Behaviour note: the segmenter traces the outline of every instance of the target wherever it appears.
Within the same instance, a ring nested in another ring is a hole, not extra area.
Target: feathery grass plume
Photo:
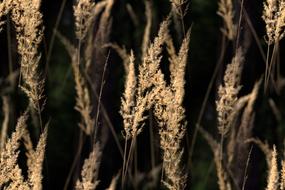
[[[11,7],[12,4],[11,3],[12,0],[2,0],[4,1],[0,2],[0,33],[2,30],[2,26],[4,23],[5,22],[1,20],[3,16],[7,15],[11,9],[12,5]]]
[[[102,152],[101,152],[99,143],[96,143],[93,147],[92,153],[91,151],[89,155],[89,156],[84,162],[81,173],[81,179],[77,180],[75,189],[78,190],[95,190],[95,189],[99,183],[98,179],[97,181],[99,168],[101,161]]]
[[[27,113],[24,113],[18,120],[15,132],[13,132],[11,138],[7,140],[3,149],[0,154],[0,188],[3,189],[10,189],[14,190],[18,189],[25,190],[30,190],[29,186],[27,182],[25,182],[23,175],[22,177],[22,172],[20,168],[17,163],[19,152],[18,150],[20,145],[20,142],[19,142],[23,135],[24,131],[26,127],[26,122],[28,118],[28,117]]]
[[[94,18],[95,12],[95,3],[91,0],[78,0],[76,5],[72,8],[74,9],[75,25],[76,31],[75,30],[76,36],[77,38],[82,41],[86,36],[89,29],[93,24],[95,17]]]
[[[132,51],[129,60],[129,67],[126,80],[125,89],[123,96],[121,100],[121,108],[120,112],[123,118],[125,134],[127,139],[131,138],[129,137],[133,137],[139,132],[138,128],[138,124],[142,121],[139,120],[144,118],[140,116],[144,112],[140,112],[140,114],[134,114],[135,109],[134,108],[136,101],[135,97],[136,93],[137,81],[136,77],[134,64],[135,60],[133,52]],[[138,116],[140,117],[136,119],[137,115]]]
[[[275,43],[279,41],[284,37],[285,33],[284,29],[285,25],[285,4],[284,0],[267,0],[264,4],[263,16],[262,17],[266,25],[267,41],[268,45]]]
[[[124,124],[128,124],[124,127],[126,134],[126,138],[135,137],[142,131],[143,127],[142,123],[146,118],[144,115],[145,111],[150,109],[153,104],[154,97],[156,93],[152,90],[156,82],[159,81],[164,83],[164,79],[160,77],[159,80],[157,73],[160,72],[159,67],[161,58],[162,48],[169,23],[168,19],[162,23],[158,35],[148,49],[142,63],[139,67],[139,72],[138,79],[136,79],[134,65],[134,58],[133,54],[131,54],[125,90],[124,99],[122,99],[121,115],[123,116],[124,120]],[[133,88],[137,86],[134,90]]]
[[[269,167],[269,170],[267,180],[267,186],[266,190],[278,190],[279,184],[279,175],[277,159],[277,154],[276,147],[274,146],[272,151],[271,152],[271,159]]]
[[[169,189],[175,189],[179,190],[185,188],[187,175],[184,167],[182,164],[183,149],[181,144],[185,134],[186,129],[185,112],[182,103],[184,96],[184,70],[186,66],[190,39],[190,32],[188,32],[181,46],[179,53],[170,59],[172,67],[171,74],[171,82],[170,86],[167,86],[163,74],[159,68],[160,64],[160,59],[152,59],[156,57],[150,56],[149,65],[156,64],[157,69],[156,73],[152,76],[154,87],[153,91],[155,95],[154,110],[154,114],[158,123],[160,138],[160,145],[163,152],[163,167],[164,175],[161,182]],[[165,34],[165,41],[168,37],[168,29],[167,27],[163,29]],[[154,51],[158,51],[158,49],[151,50],[152,44],[148,52],[151,55]],[[161,46],[157,48],[161,49]]]
[[[238,99],[237,96],[241,88],[240,83],[241,74],[243,66],[244,60],[244,56],[241,48],[238,48],[236,54],[229,65],[227,65],[227,69],[226,69],[223,81],[224,84],[220,85],[218,91],[218,99],[216,102],[217,109],[218,115],[218,125],[219,133],[223,135],[227,134],[227,132],[228,132],[233,118],[231,117],[233,110],[234,107]]]
[[[183,100],[185,92],[184,88],[185,84],[185,78],[184,80],[186,68],[188,55],[190,39],[190,30],[189,30],[186,35],[183,41],[178,54],[174,59],[172,57],[170,60],[171,83],[172,89],[174,92],[175,100],[177,104],[182,105]]]
[[[235,38],[237,31],[237,26],[234,21],[235,14],[232,0],[220,0],[218,4],[218,9],[217,14],[222,18],[224,23],[224,27],[222,28],[221,29],[222,33],[230,40],[232,40]]]
[[[7,132],[9,124],[10,113],[9,100],[8,96],[4,96],[2,97],[2,101],[3,103],[2,108],[4,115],[4,117],[1,130],[1,136],[0,149],[0,153],[3,149],[6,141],[7,136]]]
[[[225,167],[221,161],[222,159],[221,151],[219,149],[220,146],[218,142],[206,131],[202,128],[199,128],[199,130],[203,136],[210,146],[213,152],[214,156],[214,160],[216,167],[218,180],[219,188],[221,190],[232,190],[231,185],[228,174],[226,171]]]
[[[168,32],[169,20],[167,19],[161,23],[160,28],[158,34],[159,35],[155,38],[153,43],[149,45],[147,52],[143,60],[143,62],[139,67],[139,74],[138,79],[139,83],[138,85],[138,89],[139,93],[144,95],[145,91],[149,90],[157,83],[165,83],[164,80],[163,76],[159,68],[162,56],[161,55],[162,51],[162,47],[165,42],[166,37]]]
[[[280,186],[280,190],[285,190],[285,163],[284,158],[281,163],[282,168],[281,171],[281,179]]]
[[[27,158],[28,176],[28,181],[30,186],[32,190],[41,190],[42,188],[42,181],[43,177],[42,174],[44,158],[46,144],[47,134],[47,127],[48,129],[47,125],[44,130],[39,139],[37,146],[35,150],[33,149],[33,145],[28,131],[27,128],[24,132],[23,136],[24,144],[26,148],[27,152],[26,153]]]
[[[182,161],[182,157],[184,151],[181,144],[185,134],[186,128],[186,124],[185,117],[184,113],[185,111],[182,105],[176,103],[175,100],[174,92],[171,91],[171,89],[165,86],[164,88],[159,90],[156,97],[156,101],[154,105],[154,113],[159,126],[160,146],[163,151],[163,175],[162,182],[168,189],[172,189],[179,190],[185,189],[186,185],[186,181],[187,175],[184,167]]]
[[[44,105],[44,98],[45,98],[43,94],[45,81],[42,78],[41,74],[39,70],[39,64],[41,56],[38,50],[43,37],[42,15],[40,11],[40,0],[12,0],[13,5],[11,17],[14,23],[16,31],[17,42],[18,52],[21,57],[20,63],[21,67],[21,74],[23,81],[21,88],[26,94],[29,97],[31,105],[39,112],[41,112],[43,108],[42,105]],[[41,101],[43,104],[41,105]]]

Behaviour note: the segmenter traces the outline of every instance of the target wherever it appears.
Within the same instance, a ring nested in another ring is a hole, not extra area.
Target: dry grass
[[[24,84],[21,84],[21,88],[26,94],[29,99],[32,106],[34,108],[39,112],[42,112],[44,102],[45,102],[43,93],[44,89],[44,81],[39,70],[40,54],[38,50],[43,37],[42,15],[40,11],[40,0],[27,0],[23,1],[13,0],[12,3],[11,17],[14,24],[16,30],[17,46],[17,50],[21,57],[20,63],[21,67],[21,76]]]
[[[217,14],[223,19],[224,26],[225,27],[221,28],[222,33],[230,40],[234,40],[236,36],[237,30],[237,25],[235,22],[235,14],[234,9],[233,0],[220,0],[218,4],[219,7],[218,10]]]
[[[233,119],[232,115],[233,117],[234,108],[237,102],[238,98],[238,94],[241,88],[240,83],[240,79],[241,77],[244,60],[244,56],[242,50],[242,48],[239,48],[236,53],[236,54],[232,60],[231,64],[228,65],[226,70],[225,73],[223,82],[224,84],[219,87],[218,92],[218,101],[216,102],[218,115],[218,127],[220,134],[224,135],[228,132]]]
[[[98,143],[94,145],[92,152],[90,152],[89,156],[84,162],[81,173],[81,179],[79,180],[77,180],[75,189],[78,190],[95,190],[99,183],[98,177],[99,167],[101,162],[101,158],[102,152],[101,152],[99,143]]]
[[[99,126],[105,127],[105,120],[100,121],[103,90],[105,82],[105,72],[110,73],[107,67],[110,47],[114,49],[122,59],[125,75],[125,85],[121,100],[120,114],[122,118],[125,144],[122,169],[110,182],[109,190],[115,190],[120,184],[122,189],[140,189],[140,181],[152,181],[153,184],[144,186],[176,190],[185,190],[192,181],[187,177],[190,169],[186,164],[185,143],[188,119],[184,105],[185,95],[185,78],[190,45],[190,31],[185,31],[184,18],[187,14],[189,4],[188,0],[172,0],[168,2],[171,8],[169,15],[160,25],[157,35],[152,38],[155,21],[154,1],[145,0],[145,26],[143,35],[135,46],[136,51],[128,50],[125,46],[110,42],[112,35],[113,8],[118,4],[115,0],[103,0],[96,2],[89,0],[78,0],[73,7],[76,40],[75,45],[58,33],[70,56],[76,94],[75,101],[75,108],[80,116],[79,126],[81,131],[78,149],[69,173],[65,188],[67,189],[71,178],[75,178],[72,187],[78,190],[95,190],[101,187],[99,172],[103,160],[104,147],[108,144],[100,140],[109,138],[107,132],[96,133]],[[9,139],[12,110],[10,103],[12,95],[7,92],[1,92],[3,118],[1,131],[0,152],[0,189],[44,190],[43,181],[44,177],[43,168],[47,143],[47,126],[43,128],[42,113],[47,99],[44,93],[45,81],[41,71],[41,47],[44,36],[43,16],[40,10],[41,0],[1,0],[0,5],[0,32],[4,27],[6,17],[11,19],[13,26],[19,59],[20,76],[18,85],[29,99],[26,111],[19,117],[15,130]],[[279,170],[277,146],[271,146],[254,137],[254,131],[258,98],[263,95],[259,94],[262,79],[255,83],[250,93],[242,96],[240,92],[242,87],[241,80],[248,46],[234,49],[235,54],[222,75],[222,83],[218,86],[216,103],[218,140],[204,128],[198,129],[213,151],[213,161],[216,167],[217,183],[220,190],[245,189],[251,154],[250,143],[256,143],[265,154],[268,169],[266,190],[285,190],[285,164],[284,157]],[[285,0],[265,0],[262,19],[265,23],[267,50],[267,55],[264,86],[266,90],[270,80],[281,81],[279,50],[279,43],[285,36]],[[232,0],[219,0],[217,13],[223,20],[222,34],[230,41],[239,44],[236,40],[237,31],[243,32],[236,22],[236,8]],[[147,133],[146,126],[150,128],[152,168],[141,175],[138,169],[138,136]],[[29,118],[36,110],[41,128],[40,135],[34,138],[31,135]],[[129,3],[126,7],[136,28],[140,25],[140,20]],[[278,121],[282,123],[282,115],[274,101],[270,98],[269,103]],[[90,145],[92,150],[80,168],[80,159],[85,144]],[[19,160],[22,150],[25,154],[26,164]],[[169,67],[165,69],[164,58],[168,59]],[[160,179],[160,184],[155,184],[156,179]],[[270,45],[275,45],[270,53]],[[37,138],[37,146],[32,142]],[[177,36],[172,35],[175,28]],[[24,167],[28,171],[21,171]],[[156,150],[159,154],[153,154]],[[153,145],[156,141],[158,146]],[[272,72],[277,73],[276,77]]]

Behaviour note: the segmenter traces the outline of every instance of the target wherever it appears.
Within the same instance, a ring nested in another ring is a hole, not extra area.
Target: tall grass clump
[[[264,20],[266,29],[267,57],[265,75],[265,90],[267,90],[268,86],[271,81],[276,81],[277,85],[280,81],[281,77],[280,70],[280,63],[278,62],[279,50],[279,41],[283,38],[285,33],[284,29],[285,23],[285,5],[284,1],[280,0],[268,0],[264,2],[264,8],[262,18]],[[273,50],[271,51],[270,45],[273,45]],[[276,90],[280,91],[280,89]]]
[[[128,72],[126,82],[124,97],[122,100],[121,114],[124,119],[124,125],[126,137],[134,138],[141,133],[145,118],[145,112],[152,108],[156,120],[160,138],[160,146],[163,152],[162,163],[163,176],[162,177],[162,184],[169,189],[184,189],[186,184],[186,174],[182,163],[183,157],[183,150],[182,143],[186,129],[186,125],[183,105],[184,89],[184,74],[187,61],[190,37],[190,32],[188,32],[184,40],[178,53],[176,53],[175,49],[170,41],[172,40],[168,30],[170,19],[166,19],[161,25],[157,36],[148,48],[142,62],[139,66],[138,77],[136,77],[134,69],[134,55],[131,53]],[[170,59],[171,82],[169,86],[167,84],[161,69],[162,49],[163,45],[168,42],[173,50]]]
[[[62,1],[54,28],[48,28],[54,20],[45,15],[49,10],[50,1],[32,0],[0,0],[0,49],[1,63],[6,61],[6,57],[2,58],[2,54],[7,54],[7,65],[0,64],[0,91],[1,103],[0,168],[0,189],[9,190],[75,189],[79,190],[154,189],[183,190],[188,189],[253,190],[257,189],[274,190],[285,190],[285,153],[278,150],[283,142],[284,124],[284,89],[285,85],[282,48],[285,34],[285,0],[267,0],[263,2],[237,1],[232,0],[206,1],[173,0],[165,1],[145,0],[141,1],[91,0]],[[59,38],[65,49],[54,42],[55,35]],[[194,151],[195,142],[199,143],[199,151]],[[254,16],[260,10],[261,14],[257,20]],[[198,133],[207,142],[205,146]],[[63,30],[69,25],[73,30]],[[217,26],[220,18],[222,27]],[[53,125],[52,130],[48,129],[49,124]],[[60,76],[65,80],[55,80]],[[62,51],[67,51],[67,58]],[[54,48],[59,52],[51,52]],[[213,73],[208,69],[213,67]],[[46,83],[51,84],[46,89]],[[251,7],[254,11],[249,14]],[[2,36],[6,37],[2,43]]]
[[[35,109],[40,113],[42,111],[45,100],[43,93],[44,91],[44,80],[40,71],[39,65],[41,56],[39,50],[40,44],[43,38],[43,34],[42,15],[40,11],[40,5],[41,1],[37,0],[29,1],[31,0],[20,1],[14,0],[12,3],[11,17],[15,27],[16,32],[17,44],[17,50],[20,56],[20,60],[22,83],[20,86],[25,93],[29,99],[32,106]]]
[[[42,172],[44,157],[47,134],[47,129],[43,132],[35,149],[34,149],[28,133],[26,124],[28,117],[27,113],[24,113],[18,120],[15,132],[13,132],[11,138],[7,140],[3,149],[0,156],[0,166],[1,170],[0,179],[0,184],[1,188],[5,189],[42,190],[42,180],[43,179]],[[26,149],[28,176],[27,178],[23,175],[22,170],[18,164],[18,160],[20,145],[20,140],[24,140],[24,142]]]

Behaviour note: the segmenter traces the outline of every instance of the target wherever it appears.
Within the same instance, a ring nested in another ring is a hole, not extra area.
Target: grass
[[[215,49],[218,57],[217,64],[205,93],[195,121],[188,100],[194,93],[187,77],[197,63],[193,62],[192,39],[196,39],[196,22],[189,22],[192,2],[185,0],[176,0],[164,1],[161,5],[166,15],[160,15],[160,11],[156,9],[157,2],[146,0],[142,2],[144,9],[139,9],[131,2],[79,0],[74,3],[72,13],[74,26],[73,35],[66,35],[60,27],[60,18],[57,18],[47,53],[41,49],[45,42],[44,14],[42,13],[40,0],[1,0],[0,5],[0,32],[7,38],[9,59],[0,77],[0,94],[2,101],[0,155],[0,189],[21,189],[25,190],[60,189],[92,190],[99,189],[162,189],[179,190],[201,188],[228,190],[261,189],[272,190],[285,190],[285,159],[282,152],[283,134],[276,134],[284,125],[284,108],[282,104],[284,97],[284,84],[282,60],[282,54],[285,20],[285,0],[265,0],[260,17],[265,34],[264,39],[250,19],[245,1],[219,0],[216,4],[216,17],[220,19],[219,48]],[[53,67],[59,77],[45,71],[54,59],[52,51],[54,44],[69,56],[69,60],[60,58],[62,62],[66,62],[67,73],[62,74],[63,66]],[[68,163],[61,162],[59,154],[55,156],[51,150],[61,150],[59,141],[55,143],[54,138],[62,138],[62,144],[66,145],[71,133],[75,139],[66,152],[73,150]],[[247,81],[244,73],[248,72],[252,57],[256,60],[264,60],[264,66],[260,75],[252,77],[252,81]],[[51,108],[56,105],[66,105],[69,100],[75,109],[63,108],[64,113],[51,113]],[[262,168],[261,158],[265,158],[267,169],[262,175],[254,175],[254,168]],[[65,171],[58,176],[51,164],[66,163]],[[259,135],[260,125],[264,121],[269,121],[269,134]],[[59,87],[45,86],[57,78],[65,79],[57,84],[64,85]],[[68,82],[69,97],[55,91],[60,88],[62,92]],[[59,14],[61,18],[67,1],[63,1]],[[196,47],[193,52],[203,51],[203,43]],[[60,114],[62,124],[52,121]],[[124,15],[130,20],[118,27],[123,20]],[[255,182],[266,178],[265,185]],[[117,34],[125,34],[127,39],[119,38]],[[60,180],[60,185],[53,184],[52,180]],[[195,157],[206,157],[210,162]],[[257,147],[265,154],[259,154]],[[128,33],[129,29],[133,30],[134,34]],[[263,110],[268,110],[266,114],[261,114]],[[14,53],[10,47],[16,47]],[[202,149],[195,148],[195,143]],[[257,52],[252,53],[254,46]],[[208,184],[209,180],[216,185]],[[196,169],[203,168],[201,172]]]

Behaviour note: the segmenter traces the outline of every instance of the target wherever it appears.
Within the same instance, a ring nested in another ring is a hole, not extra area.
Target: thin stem
[[[51,56],[53,47],[55,40],[57,28],[59,27],[60,21],[62,17],[63,12],[66,4],[67,0],[63,0],[61,4],[61,6],[59,12],[57,16],[56,22],[53,28],[53,30],[50,42],[47,54],[46,61],[45,74],[46,76],[48,71],[48,67],[50,60]]]
[[[267,51],[266,62],[265,75],[264,88],[264,92],[265,94],[267,90],[267,86],[268,82],[267,83],[268,77],[268,73],[269,65],[268,67],[269,63],[270,49],[270,47],[268,43],[267,46]]]
[[[98,99],[97,110],[96,114],[95,127],[94,139],[96,139],[98,130],[98,126],[99,114],[101,102],[102,95],[103,89],[105,83],[104,79],[105,77],[106,70],[110,56],[110,51],[109,49],[107,56],[104,66],[103,75],[102,73],[101,83],[99,95]]]
[[[125,137],[124,149],[123,160],[122,175],[121,188],[122,190],[124,186],[125,176],[124,177],[125,170],[126,161],[127,153],[127,139]]]
[[[249,152],[247,160],[245,169],[244,173],[244,177],[243,181],[242,190],[246,189],[245,188],[246,182],[248,177],[247,174],[248,169],[250,160],[253,147],[253,145],[252,145]]]

